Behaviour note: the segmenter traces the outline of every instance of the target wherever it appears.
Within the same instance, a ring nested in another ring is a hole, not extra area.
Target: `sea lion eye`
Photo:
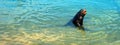
[[[86,12],[86,11],[87,10],[83,11]]]

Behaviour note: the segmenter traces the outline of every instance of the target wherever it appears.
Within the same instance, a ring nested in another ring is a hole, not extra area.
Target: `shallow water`
[[[79,0],[42,0],[4,0],[0,0],[1,4],[0,2],[0,45],[119,45],[120,43],[120,35],[119,37],[120,31],[120,19],[120,1],[118,0],[83,0],[85,1]],[[84,25],[85,31],[77,29],[77,28],[70,26],[63,26],[71,20],[74,16],[81,8],[85,8],[87,10],[87,14],[85,17],[84,21]]]

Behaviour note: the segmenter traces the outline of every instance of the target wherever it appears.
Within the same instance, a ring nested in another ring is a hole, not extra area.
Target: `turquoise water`
[[[120,31],[120,19],[120,0],[73,0],[35,0],[0,0],[0,45],[120,45],[120,35],[119,37]],[[85,8],[87,10],[87,14],[84,19],[84,25],[85,31],[77,29],[77,28],[69,26],[63,26],[70,21],[81,8]]]

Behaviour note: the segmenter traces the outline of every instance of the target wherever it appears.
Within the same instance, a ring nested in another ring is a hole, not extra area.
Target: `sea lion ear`
[[[80,12],[81,12],[85,9],[81,9]]]

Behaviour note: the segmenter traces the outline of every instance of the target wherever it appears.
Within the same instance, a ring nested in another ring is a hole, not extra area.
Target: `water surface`
[[[1,4],[0,2],[0,45],[119,45],[120,43],[120,35],[119,37],[120,31],[120,19],[120,1],[118,0],[81,0],[0,0]],[[71,20],[80,9],[81,9],[84,8],[87,10],[87,14],[85,17],[84,21],[84,25],[85,31],[79,29],[71,26],[63,26]]]

